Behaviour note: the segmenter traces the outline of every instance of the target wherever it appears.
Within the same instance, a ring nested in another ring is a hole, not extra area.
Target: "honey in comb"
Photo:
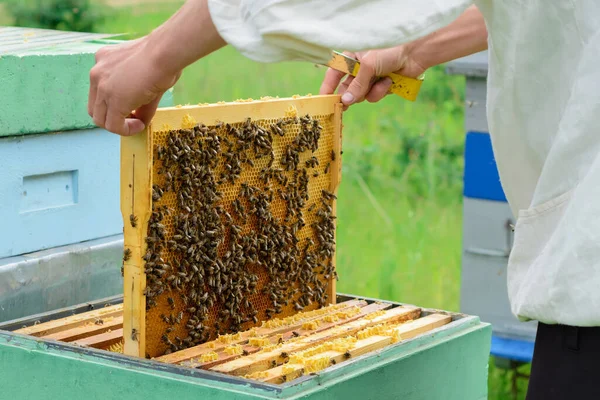
[[[332,261],[334,250],[333,198],[326,194],[331,186],[331,175],[322,172],[323,165],[330,163],[333,146],[333,123],[332,114],[257,120],[247,119],[241,123],[204,126],[201,122],[189,129],[167,130],[153,133],[152,208],[146,240],[148,250],[144,256],[146,279],[146,352],[153,357],[215,339],[217,334],[231,333],[250,328],[269,318],[289,316],[301,310],[311,310],[327,303],[327,285],[334,273]]]

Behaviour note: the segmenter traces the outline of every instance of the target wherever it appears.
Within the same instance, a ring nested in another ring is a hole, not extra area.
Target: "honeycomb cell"
[[[326,292],[336,273],[332,270],[335,242],[330,239],[334,229],[333,212],[335,199],[326,193],[334,187],[331,163],[334,156],[334,114],[251,120],[239,123],[204,126],[200,120],[195,128],[153,132],[152,151],[153,216],[150,220],[146,240],[149,246],[146,262],[146,353],[153,357],[215,339],[220,334],[249,329],[272,317],[280,318],[315,309],[327,303]],[[214,257],[202,257],[210,243]],[[315,136],[319,133],[312,150],[306,142]],[[217,227],[208,229],[209,222]],[[234,202],[243,207],[241,212]]]

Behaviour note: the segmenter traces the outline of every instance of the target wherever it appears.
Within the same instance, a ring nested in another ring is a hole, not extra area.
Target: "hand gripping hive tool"
[[[390,92],[410,101],[415,101],[419,92],[422,83],[424,79],[424,74],[421,74],[419,77],[415,78],[406,77],[395,73],[389,73],[380,78],[388,77],[392,80],[392,84],[390,88]],[[327,62],[326,66],[353,76],[356,76],[360,68],[360,62],[353,58],[338,52],[334,51],[332,53],[332,58]]]

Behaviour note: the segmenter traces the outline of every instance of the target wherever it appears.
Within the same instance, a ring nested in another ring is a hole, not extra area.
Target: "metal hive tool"
[[[121,160],[121,205],[124,222],[125,251],[124,258],[124,352],[129,355],[155,357],[202,343],[221,334],[247,329],[271,318],[288,316],[335,302],[335,196],[341,175],[341,104],[338,95],[273,99],[160,109],[145,133],[122,139]]]

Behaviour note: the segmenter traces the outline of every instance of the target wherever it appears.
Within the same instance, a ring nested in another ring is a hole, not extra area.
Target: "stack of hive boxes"
[[[0,68],[3,72],[0,79],[3,97],[0,106],[0,218],[0,322],[122,293],[122,279],[120,272],[123,244],[122,234],[123,226],[119,203],[119,137],[94,127],[93,122],[87,114],[88,77],[97,49],[111,42],[98,39],[97,35],[19,28],[0,28]],[[170,105],[173,96],[168,92],[161,105]]]

